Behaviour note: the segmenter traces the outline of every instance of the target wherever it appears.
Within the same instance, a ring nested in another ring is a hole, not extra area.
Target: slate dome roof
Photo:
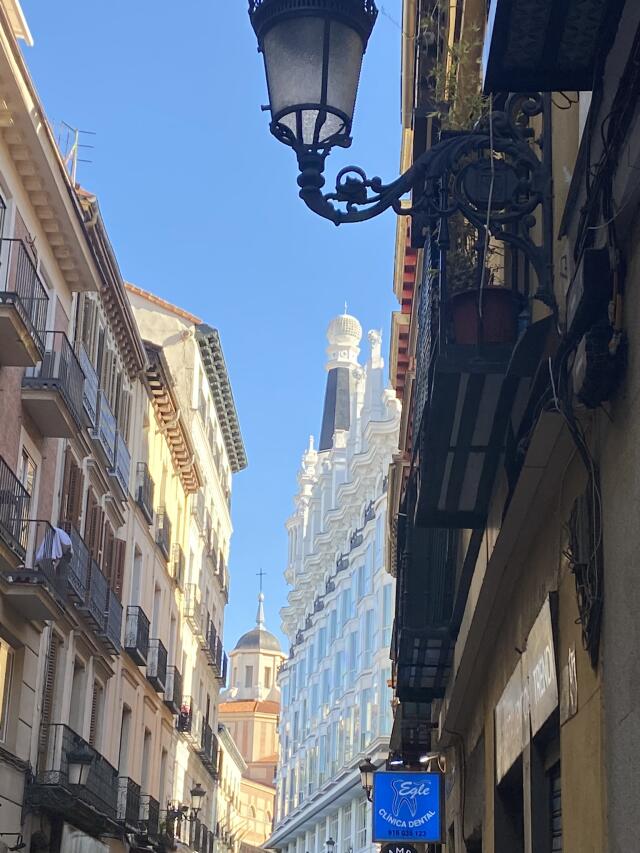
[[[244,649],[245,650],[260,649],[274,651],[281,651],[280,643],[274,635],[262,627],[255,627],[241,636],[236,645],[234,650]]]

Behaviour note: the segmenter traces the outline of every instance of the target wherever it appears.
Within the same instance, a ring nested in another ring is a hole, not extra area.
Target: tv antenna
[[[94,131],[80,129],[73,127],[64,121],[61,121],[61,129],[58,138],[58,145],[62,154],[65,167],[75,188],[76,182],[78,163],[92,164],[92,160],[79,157],[81,149],[94,149],[93,145],[80,141],[83,137],[97,135]],[[64,134],[64,145],[62,138]]]

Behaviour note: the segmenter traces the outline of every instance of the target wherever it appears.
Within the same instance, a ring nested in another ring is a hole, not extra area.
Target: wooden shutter
[[[82,489],[82,476],[80,468],[76,463],[69,447],[65,454],[65,464],[61,508],[61,517],[63,522],[71,522],[74,526],[78,527],[81,507]]]
[[[93,301],[89,296],[85,294],[83,302],[82,330],[81,335],[86,351],[91,359],[93,356],[93,332],[95,308]]]
[[[50,638],[47,658],[45,668],[39,742],[39,752],[42,758],[46,757],[51,719],[55,693],[58,655],[58,639],[52,630]]]
[[[95,497],[90,490],[87,502],[87,520],[85,530],[85,542],[93,559],[100,563],[100,556],[102,541],[103,518],[104,514],[99,506]]]
[[[114,568],[112,576],[112,589],[117,596],[121,601],[123,588],[126,551],[126,541],[121,539],[115,539],[114,546]]]
[[[102,556],[102,569],[111,587],[112,586],[114,553],[114,533],[108,521],[104,521],[104,542]]]
[[[92,694],[91,717],[90,722],[89,741],[89,745],[96,746],[97,729],[98,719],[98,707],[100,687],[97,681],[94,681]]]

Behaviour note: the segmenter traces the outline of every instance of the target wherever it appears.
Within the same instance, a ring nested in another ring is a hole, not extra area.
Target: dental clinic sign
[[[428,772],[399,772],[379,771],[374,774],[373,795],[373,842],[406,841],[426,843],[444,843],[444,789],[443,774]]]

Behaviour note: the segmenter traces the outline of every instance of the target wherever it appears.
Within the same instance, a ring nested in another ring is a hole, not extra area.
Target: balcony
[[[167,667],[166,683],[164,693],[164,703],[174,715],[181,715],[182,700],[183,680],[180,672],[175,665]]]
[[[164,506],[158,510],[156,517],[156,530],[155,541],[166,560],[169,559],[171,544],[171,523]]]
[[[408,521],[400,531],[398,545],[399,550],[395,626],[393,644],[393,657],[396,662],[396,694],[401,701],[430,702],[444,696],[452,665],[456,631],[452,623],[458,549],[458,530],[415,527]],[[408,498],[416,494],[410,483]],[[409,504],[407,516],[412,509]]]
[[[146,665],[148,659],[149,647],[149,633],[150,625],[149,620],[140,606],[128,606],[126,616],[124,649],[135,663],[140,666]]]
[[[38,428],[43,437],[70,438],[78,434],[82,421],[84,376],[78,360],[69,341],[63,332],[47,332],[45,351],[42,359],[36,366],[28,368],[22,382],[22,402]]]
[[[116,437],[117,427],[116,420],[104,391],[101,388],[98,393],[98,405],[96,426],[90,433],[92,438],[96,443],[97,448],[107,469],[112,469],[115,465],[116,443]]]
[[[160,824],[160,803],[148,794],[142,794],[140,799],[139,820],[140,831],[150,839],[155,839],[159,836]]]
[[[128,447],[124,438],[119,429],[116,434],[115,447],[115,462],[113,466],[108,472],[112,480],[119,490],[119,496],[122,501],[126,501],[129,494],[129,484],[131,461],[131,456]]]
[[[83,604],[78,607],[79,611],[84,613],[88,622],[92,625],[97,634],[103,636],[105,629],[105,618],[109,605],[109,596],[110,590],[107,580],[96,561],[89,557],[89,585],[88,594]]]
[[[21,525],[21,537],[26,544],[26,555],[24,561],[18,561],[12,550],[0,555],[0,572],[10,585],[6,595],[13,608],[26,619],[40,621],[59,618],[62,609],[66,604],[67,589],[66,578],[66,566],[69,556],[63,551],[63,546],[51,525],[47,521],[33,520],[22,520]]]
[[[122,604],[112,589],[109,590],[108,605],[104,620],[104,630],[100,636],[108,647],[112,654],[117,655],[121,650],[121,639],[123,608]]]
[[[176,723],[176,727],[178,731],[187,735],[190,735],[193,729],[193,704],[190,696],[182,697],[178,717]]]
[[[176,542],[172,547],[171,572],[174,582],[179,589],[183,589],[184,583],[186,564],[184,553],[181,546]]]
[[[131,779],[127,777],[118,777],[118,784],[117,809],[117,820],[126,826],[126,828],[134,832],[138,830],[141,802],[141,791],[140,786]]]
[[[529,324],[530,301],[535,298],[528,282],[535,279],[531,264],[520,250],[504,249],[503,255],[496,255],[491,247],[484,255],[477,249],[478,232],[459,215],[443,222],[452,248],[440,246],[434,237],[425,246],[424,276],[418,308],[418,330],[413,432],[418,455],[415,523],[420,526],[440,528],[477,528],[485,525],[490,497],[514,401],[528,381],[546,338],[540,335],[540,323]]]
[[[25,788],[25,800],[30,811],[41,811],[65,820],[93,835],[104,834],[116,834],[120,831],[117,823],[119,786],[117,770],[105,760],[103,756],[66,725],[52,724],[43,728],[41,740],[42,745],[35,774]],[[70,755],[79,750],[91,756],[86,782],[81,785],[71,783],[69,779]]]
[[[207,612],[206,617],[207,628],[202,646],[206,657],[211,666],[215,666],[218,640],[217,632],[209,614]]]
[[[89,588],[89,575],[91,558],[87,547],[75,526],[65,521],[62,526],[71,539],[72,553],[67,566],[67,584],[69,597],[77,603],[81,605],[85,603]]]
[[[164,693],[167,680],[167,651],[162,642],[158,639],[149,639],[148,650],[146,665],[146,676],[147,680],[158,693]]]
[[[208,721],[203,720],[201,727],[201,734],[198,754],[202,762],[209,771],[213,779],[217,778],[217,757],[218,747],[217,738],[212,729]]]
[[[223,652],[222,654],[221,669],[218,677],[220,684],[221,688],[226,688],[228,665],[228,659],[227,654]]]
[[[185,589],[186,594],[184,610],[184,617],[191,629],[194,636],[202,642],[206,639],[206,631],[207,627],[202,608],[200,588],[195,584],[188,584]]]
[[[218,565],[216,575],[220,588],[220,589],[227,603],[229,599],[229,577],[228,570],[225,559],[221,551],[218,560]]]
[[[23,562],[26,558],[27,538],[27,531],[25,525],[29,514],[30,500],[30,495],[2,457],[0,457],[0,552],[5,559],[16,566]]]
[[[95,369],[83,345],[81,343],[78,347],[78,361],[85,377],[82,400],[84,412],[89,426],[95,429],[97,421],[98,405],[99,379]]]
[[[20,239],[0,239],[0,366],[33,367],[41,360],[45,351],[45,328],[49,301],[46,290],[39,276],[31,251]]]
[[[136,490],[135,494],[136,502],[142,511],[149,525],[153,524],[154,510],[154,482],[149,472],[148,466],[143,462],[139,462],[137,466],[136,477]]]
[[[618,0],[566,0],[560,3],[549,0],[521,0],[517,4],[510,0],[491,0],[483,56],[483,87],[485,92],[589,91],[593,88],[597,63],[606,55],[617,27],[623,4]]]

